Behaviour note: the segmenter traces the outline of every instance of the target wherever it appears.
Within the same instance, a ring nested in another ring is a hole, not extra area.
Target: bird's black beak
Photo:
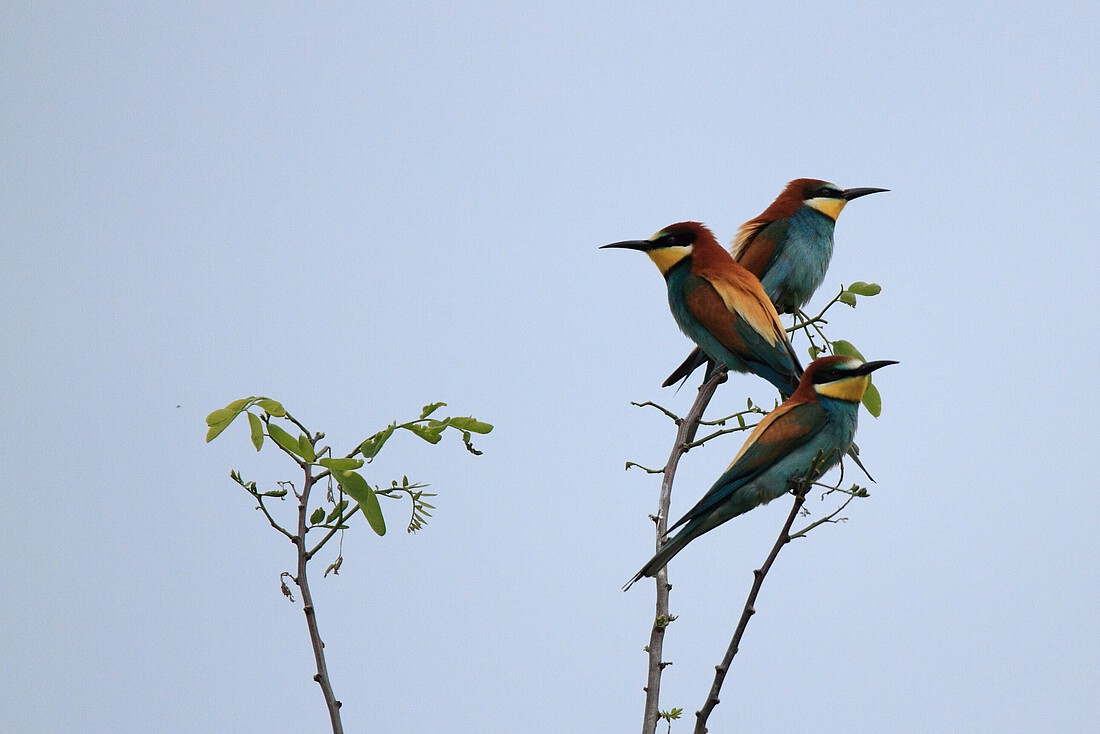
[[[843,198],[848,201],[870,194],[889,191],[889,189],[864,187],[862,188],[857,188],[847,189],[842,192]]]
[[[650,240],[633,240],[629,241],[624,241],[608,244],[600,247],[599,249],[608,249],[612,248],[623,249],[629,249],[641,251],[647,251],[654,248],[654,242]]]
[[[867,362],[852,371],[854,375],[866,375],[888,365],[898,364],[898,361],[888,360],[880,360],[878,361]]]

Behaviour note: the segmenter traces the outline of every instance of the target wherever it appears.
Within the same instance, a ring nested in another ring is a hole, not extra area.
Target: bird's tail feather
[[[696,347],[680,366],[662,383],[662,387],[668,387],[682,380],[686,381],[689,376],[700,366],[704,364],[708,359],[705,353],[700,348]]]
[[[625,592],[631,585],[645,577],[654,577],[678,553],[696,536],[692,527],[688,526],[674,537],[664,544],[649,562],[622,588]]]

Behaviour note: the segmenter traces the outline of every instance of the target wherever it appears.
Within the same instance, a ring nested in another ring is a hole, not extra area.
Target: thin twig
[[[701,446],[705,443],[719,436],[735,432],[750,430],[754,428],[758,424],[748,424],[734,428],[722,429],[712,433],[700,439],[692,441],[685,447],[685,451]]]
[[[283,417],[291,422],[300,429],[305,436],[313,443],[317,440],[317,437],[312,436],[306,427],[288,412],[287,411]]]
[[[258,502],[259,509],[263,512],[272,527],[280,532],[293,542],[296,537],[277,523],[264,504],[263,499],[263,495],[252,490],[248,490]]]
[[[306,555],[306,561],[310,560],[331,538],[355,513],[359,511],[360,506],[357,502],[354,506],[348,509],[338,517],[329,531]]]
[[[719,693],[733,658],[737,654],[740,642],[750,618],[755,614],[754,605],[764,579],[780,551],[791,539],[790,530],[804,503],[810,482],[801,482],[796,487],[794,503],[786,521],[771,551],[762,566],[754,572],[754,582],[747,599],[739,622],[722,662],[717,666],[714,681],[707,699],[702,708],[696,714],[695,734],[705,734],[708,730],[706,725],[708,717],[719,702]]]
[[[850,493],[843,503],[835,510],[829,514],[811,523],[804,528],[790,535],[788,539],[792,540],[804,537],[813,529],[827,523],[840,522],[835,519],[857,495]]]
[[[677,437],[664,470],[659,498],[658,512],[655,518],[657,551],[664,544],[667,530],[672,487],[678,462],[695,436],[701,417],[718,385],[726,380],[726,370],[717,368],[711,378],[700,386],[695,402],[684,417],[676,420],[678,426]],[[666,567],[658,572],[655,579],[656,589],[655,617],[647,650],[649,657],[642,734],[655,734],[659,718],[659,701],[661,676],[666,663],[662,660],[664,635],[670,619],[668,598],[670,588]],[[665,414],[672,415],[658,406]]]
[[[650,401],[646,401],[642,402],[631,402],[631,404],[637,407],[652,407],[660,411],[675,422],[679,422],[681,419],[673,413],[657,403]]]

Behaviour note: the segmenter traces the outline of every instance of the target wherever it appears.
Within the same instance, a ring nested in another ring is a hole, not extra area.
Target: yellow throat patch
[[[646,253],[658,268],[663,276],[670,269],[686,257],[692,253],[692,245],[685,246],[675,246],[658,249],[650,250]]]
[[[860,375],[814,386],[816,392],[820,395],[850,402],[860,402],[870,380],[870,375]]]
[[[809,206],[821,212],[835,221],[840,213],[846,205],[847,201],[843,199],[823,198],[811,198],[804,203]]]

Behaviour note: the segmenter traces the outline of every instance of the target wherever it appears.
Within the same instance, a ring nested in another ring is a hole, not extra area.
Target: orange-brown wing
[[[788,220],[770,221],[759,219],[754,219],[742,225],[730,249],[731,255],[739,264],[761,280],[772,266],[778,245],[786,236],[789,225]]]
[[[775,308],[756,277],[741,267],[736,268],[708,269],[700,271],[699,275],[709,281],[730,311],[742,319],[762,338],[772,346],[786,341],[786,334]]]

